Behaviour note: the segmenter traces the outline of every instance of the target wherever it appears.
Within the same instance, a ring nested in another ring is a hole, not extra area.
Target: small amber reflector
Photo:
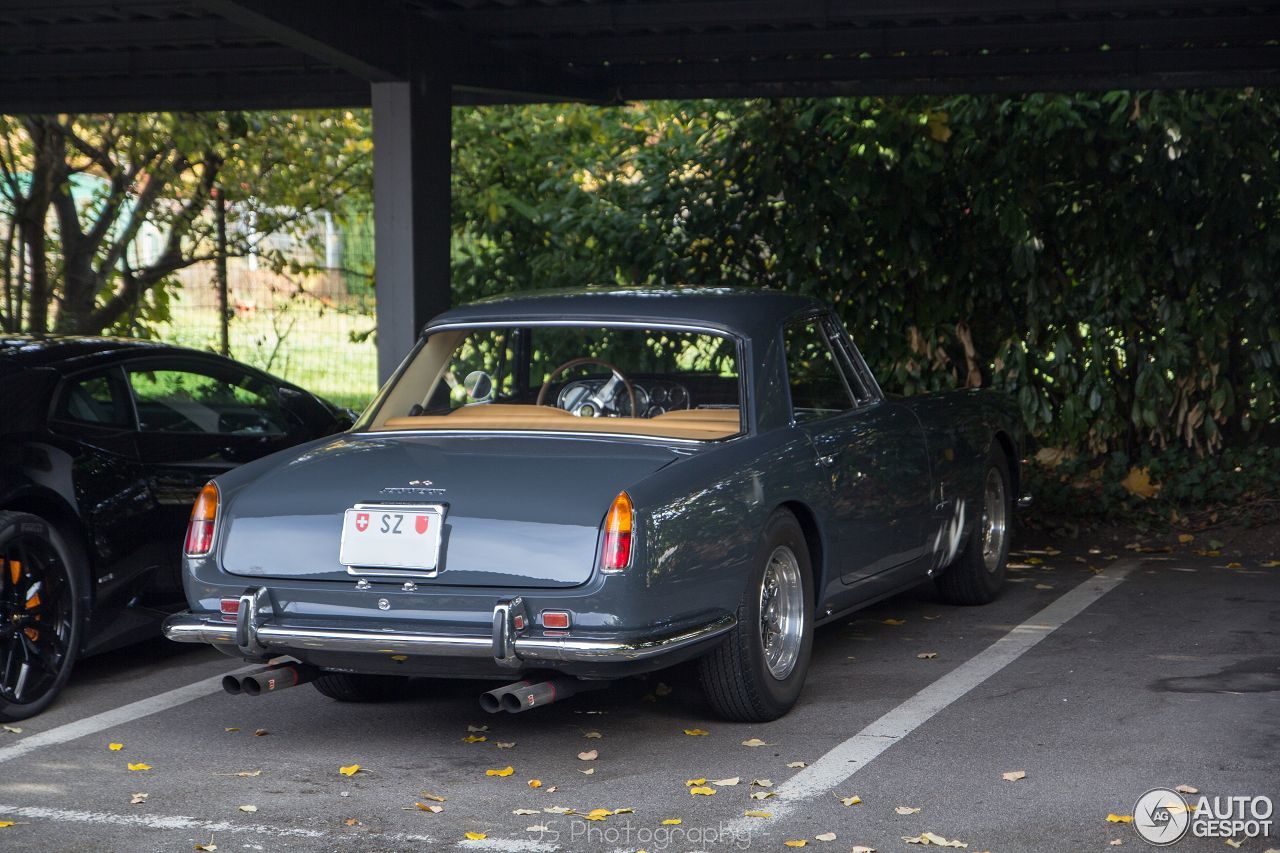
[[[566,629],[570,627],[570,617],[567,612],[559,611],[545,611],[542,615],[542,623],[545,628],[558,629]]]
[[[630,565],[633,521],[633,508],[631,500],[626,492],[621,492],[614,500],[606,517],[604,528],[603,569],[610,572],[621,571]]]
[[[214,482],[209,482],[202,489],[193,506],[186,536],[184,551],[189,556],[203,556],[208,554],[212,547],[220,494]]]

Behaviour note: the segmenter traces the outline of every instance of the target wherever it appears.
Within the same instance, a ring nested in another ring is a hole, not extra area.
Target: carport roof
[[[1280,79],[1280,3],[1159,0],[585,0],[168,0],[7,0],[0,9],[0,112],[367,105],[371,82],[416,79],[451,81],[455,103],[554,100],[613,102],[635,99],[913,92],[1058,90],[1272,84]]]

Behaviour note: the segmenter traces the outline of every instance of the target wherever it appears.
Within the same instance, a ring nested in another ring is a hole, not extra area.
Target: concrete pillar
[[[371,83],[374,152],[375,282],[379,382],[385,381],[410,349],[425,323],[450,305],[450,187],[451,89],[447,77],[414,73],[412,81]]]

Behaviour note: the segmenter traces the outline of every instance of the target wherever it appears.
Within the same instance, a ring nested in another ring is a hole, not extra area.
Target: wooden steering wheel
[[[553,369],[548,375],[546,380],[541,387],[536,400],[538,406],[546,405],[546,399],[553,379],[561,373],[571,368],[588,364],[593,364],[601,366],[609,370],[617,380],[624,384],[630,404],[631,417],[639,417],[637,410],[637,401],[633,384],[618,368],[610,363],[600,359],[589,357],[579,357],[565,362]],[[595,402],[603,408],[604,401],[593,395]]]

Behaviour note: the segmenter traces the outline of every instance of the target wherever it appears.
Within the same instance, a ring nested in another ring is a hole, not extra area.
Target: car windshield
[[[556,325],[525,327],[478,327],[442,330],[429,336],[373,413],[367,428],[378,430],[480,430],[614,433],[698,440],[724,439],[742,432],[738,348],[735,339],[710,332],[649,328]]]

